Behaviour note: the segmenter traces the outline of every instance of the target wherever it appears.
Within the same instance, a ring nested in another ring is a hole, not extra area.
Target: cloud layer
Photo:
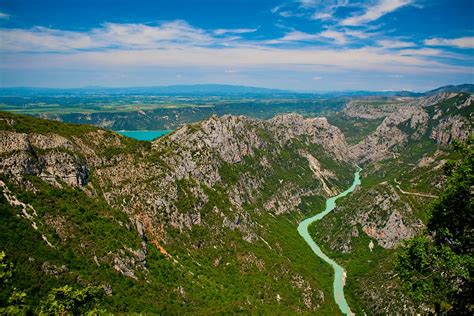
[[[262,41],[246,40],[234,34],[253,30],[229,30],[207,31],[194,27],[183,21],[170,21],[154,26],[139,24],[119,24],[107,23],[101,28],[96,28],[86,32],[76,32],[37,27],[28,30],[16,29],[0,29],[0,41],[6,44],[2,46],[2,67],[67,67],[71,68],[117,66],[168,66],[219,67],[292,67],[348,69],[407,72],[430,72],[434,69],[452,72],[469,72],[470,68],[461,66],[445,64],[426,57],[435,56],[443,56],[443,51],[435,49],[407,49],[393,50],[400,48],[407,48],[416,45],[409,42],[382,40],[373,46],[340,49],[336,46],[324,45],[292,46],[291,42],[308,41],[326,41],[330,43],[343,44],[349,40],[345,33],[328,30],[315,34],[293,31],[278,39],[271,41]]]
[[[194,25],[179,19],[148,23],[105,23],[75,30],[41,26],[0,28],[0,70],[12,77],[18,73],[23,74],[46,71],[70,72],[71,76],[90,71],[108,73],[119,71],[142,73],[151,69],[172,73],[169,77],[185,81],[186,73],[217,73],[247,82],[251,72],[256,79],[263,73],[272,80],[277,70],[283,83],[300,80],[282,74],[299,72],[301,78],[314,83],[322,83],[332,79],[336,83],[340,82],[339,74],[369,74],[400,81],[416,76],[434,77],[434,75],[472,77],[474,59],[472,53],[474,46],[474,37],[428,36],[424,38],[407,36],[395,36],[393,30],[384,27],[384,17],[404,8],[414,8],[415,0],[376,0],[364,1],[335,0],[331,1],[313,0],[301,0],[282,4],[268,9],[267,14],[276,19],[274,30],[268,33],[268,25],[258,23],[240,26],[207,28]],[[8,14],[0,13],[1,25],[8,25],[12,19]],[[195,83],[203,78],[196,76]],[[293,23],[297,20],[305,23]]]

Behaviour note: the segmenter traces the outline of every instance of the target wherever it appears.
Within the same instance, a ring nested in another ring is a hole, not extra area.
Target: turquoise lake
[[[150,141],[172,132],[172,130],[137,130],[133,131],[118,131],[116,132],[127,137],[133,138],[139,140],[146,141]]]

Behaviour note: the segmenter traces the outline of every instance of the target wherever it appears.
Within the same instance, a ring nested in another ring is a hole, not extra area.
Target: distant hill
[[[320,93],[322,95],[329,97],[366,97],[371,96],[392,97],[396,96],[401,97],[414,97],[423,96],[423,93],[408,91],[405,90],[401,91],[371,91],[359,90],[357,91],[336,91],[332,92]]]
[[[198,84],[194,85],[180,85],[160,86],[138,87],[125,87],[121,88],[101,87],[94,86],[81,88],[60,89],[56,88],[41,88],[23,87],[1,88],[0,95],[37,95],[54,94],[91,95],[103,94],[107,95],[134,94],[151,94],[174,95],[184,94],[187,95],[223,95],[262,94],[280,94],[295,93],[291,91],[247,86],[211,84]]]
[[[378,91],[356,90],[341,91],[319,92],[299,92],[290,90],[276,89],[237,85],[213,84],[195,84],[191,85],[147,86],[143,87],[124,87],[118,88],[94,86],[79,88],[70,88],[66,89],[54,88],[18,87],[0,88],[0,96],[23,96],[46,95],[123,95],[144,94],[167,95],[192,95],[196,96],[203,95],[221,95],[225,96],[234,95],[294,95],[311,95],[327,97],[359,97],[363,96],[400,97],[414,97],[425,96],[443,92],[459,92],[474,93],[474,84],[449,85],[425,92],[401,91]]]
[[[447,92],[457,92],[470,93],[474,93],[474,84],[462,84],[460,85],[448,85],[440,87],[436,89],[425,92],[425,95],[438,94],[436,93]]]

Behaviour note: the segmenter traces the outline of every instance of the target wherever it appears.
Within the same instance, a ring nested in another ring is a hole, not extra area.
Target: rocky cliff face
[[[397,98],[389,102],[381,102],[379,100],[372,98],[366,98],[361,100],[352,100],[346,105],[342,111],[342,113],[349,117],[356,118],[371,120],[388,117],[391,114],[396,112],[410,100],[413,98]]]
[[[58,135],[47,136],[39,134],[33,134],[19,133],[7,131],[0,131],[0,153],[3,156],[0,162],[2,173],[20,180],[23,175],[28,175],[37,176],[46,181],[57,185],[61,182],[73,186],[83,186],[87,184],[88,176],[88,169],[84,161],[79,154],[74,153],[75,148],[71,142],[65,138]]]
[[[465,140],[474,130],[472,122],[473,104],[473,96],[467,94],[445,93],[425,98],[421,98],[403,105],[387,105],[388,109],[379,113],[375,116],[387,116],[376,130],[361,142],[350,148],[351,155],[361,163],[375,162],[389,158],[396,158],[400,153],[410,142],[419,141],[424,137],[434,139],[439,144],[447,145],[454,139]],[[373,116],[370,108],[349,105],[349,114],[360,117]]]
[[[444,93],[411,101],[404,105],[389,103],[379,111],[379,106],[372,106],[375,110],[366,104],[350,103],[347,108],[347,114],[358,117],[386,116],[375,131],[359,143],[350,148],[351,156],[362,164],[366,164],[365,177],[377,179],[370,186],[364,187],[353,194],[351,201],[337,207],[332,220],[343,221],[346,225],[344,231],[332,232],[322,237],[333,250],[348,252],[352,250],[352,238],[359,235],[361,229],[365,235],[376,240],[378,245],[384,248],[394,248],[403,240],[413,237],[424,225],[413,212],[420,206],[411,202],[414,197],[421,199],[431,199],[436,196],[432,194],[410,194],[409,190],[402,190],[395,177],[406,177],[410,175],[410,186],[423,182],[421,175],[425,173],[433,174],[430,183],[435,191],[442,187],[442,177],[439,171],[444,162],[442,150],[435,151],[434,141],[439,145],[448,145],[455,139],[465,140],[468,136],[473,134],[473,99],[471,95],[455,93]],[[392,180],[387,182],[387,178]]]

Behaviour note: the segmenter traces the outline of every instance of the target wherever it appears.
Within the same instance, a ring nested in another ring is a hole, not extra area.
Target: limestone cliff
[[[464,140],[474,132],[473,119],[473,99],[471,95],[454,93],[444,93],[438,95],[418,99],[402,105],[390,105],[388,110],[382,113],[387,116],[373,133],[359,143],[351,147],[350,151],[354,158],[361,163],[375,162],[389,158],[396,158],[410,142],[419,141],[424,137],[434,139],[439,144],[447,145],[454,139]],[[351,115],[362,117],[367,116],[369,112],[366,107],[360,108],[349,105]]]

